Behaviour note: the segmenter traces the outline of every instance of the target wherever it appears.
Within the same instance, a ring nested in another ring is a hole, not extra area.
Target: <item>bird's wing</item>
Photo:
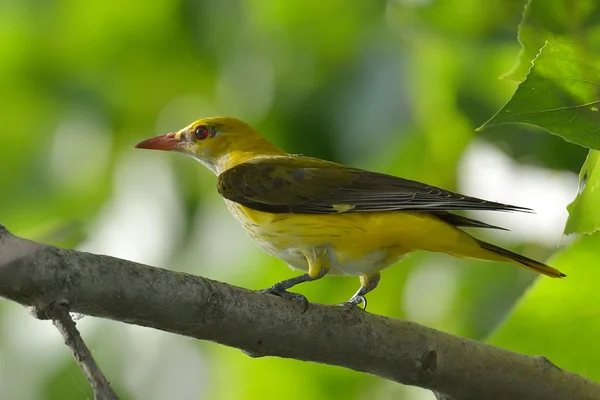
[[[444,221],[454,226],[459,227],[467,227],[482,228],[503,230],[507,231],[509,229],[498,226],[493,225],[477,220],[465,217],[464,216],[444,211],[435,211],[431,213]]]
[[[293,156],[291,157],[265,157],[240,164],[222,173],[218,180],[218,191],[224,198],[256,210],[273,213],[326,214],[349,212],[379,212],[405,210],[412,211],[490,210],[501,211],[531,211],[526,208],[493,202],[466,196],[433,186],[402,178],[348,167],[342,165],[308,157]]]

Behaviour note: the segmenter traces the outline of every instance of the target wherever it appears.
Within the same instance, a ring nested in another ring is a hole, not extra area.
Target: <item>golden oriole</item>
[[[201,162],[218,176],[217,188],[231,213],[237,218],[258,246],[292,266],[307,273],[275,284],[264,292],[307,303],[306,297],[286,290],[299,283],[316,280],[328,274],[360,276],[361,287],[345,304],[366,304],[365,295],[376,287],[380,278],[380,271],[394,264],[409,252],[420,250],[446,253],[457,257],[508,262],[551,277],[565,277],[561,272],[542,263],[475,238],[458,227],[470,227],[504,229],[452,213],[461,210],[530,211],[526,208],[482,200],[411,180],[350,167],[325,160],[286,153],[275,146],[244,122],[231,117],[217,117],[198,120],[178,131],[146,140],[136,144],[139,148],[182,152]]]

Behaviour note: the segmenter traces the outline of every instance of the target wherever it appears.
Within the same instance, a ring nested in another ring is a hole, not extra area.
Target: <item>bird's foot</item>
[[[341,306],[349,308],[352,308],[356,306],[360,306],[360,304],[363,304],[363,310],[366,311],[367,305],[367,299],[362,295],[357,295],[359,294],[355,295],[347,301],[341,304]]]
[[[309,303],[306,297],[302,294],[289,292],[274,285],[274,286],[258,291],[261,293],[271,294],[277,296],[297,302],[301,304],[303,308],[302,314],[308,310]]]

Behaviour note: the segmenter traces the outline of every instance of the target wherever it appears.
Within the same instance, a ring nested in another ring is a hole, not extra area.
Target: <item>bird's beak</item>
[[[181,141],[180,137],[178,137],[177,132],[173,132],[163,135],[154,137],[143,141],[135,145],[135,148],[147,149],[156,150],[166,150],[164,151],[174,150],[177,148]]]

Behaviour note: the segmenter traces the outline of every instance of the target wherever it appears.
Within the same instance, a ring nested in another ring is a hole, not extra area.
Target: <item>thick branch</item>
[[[566,399],[600,399],[600,385],[570,372],[560,369],[541,357],[530,357],[438,331],[410,322],[370,314],[357,309],[314,304],[302,315],[299,304],[200,277],[147,266],[114,258],[43,245],[13,236],[0,226],[0,295],[25,305],[43,308],[57,300],[66,299],[74,312],[145,326],[239,348],[254,356],[276,356],[336,365],[372,374],[402,383],[430,389],[458,400],[481,399]]]

